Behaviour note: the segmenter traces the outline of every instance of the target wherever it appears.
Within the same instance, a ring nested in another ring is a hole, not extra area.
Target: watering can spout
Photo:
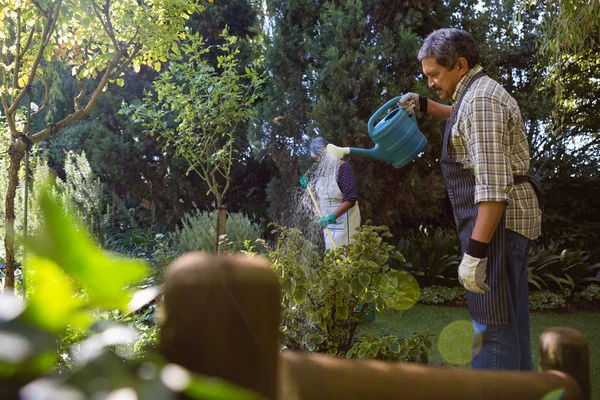
[[[331,154],[340,159],[345,155],[350,154],[354,154],[365,157],[388,162],[391,162],[390,158],[386,152],[377,144],[371,149],[358,148],[350,147],[339,147],[331,144],[327,144],[327,149]]]

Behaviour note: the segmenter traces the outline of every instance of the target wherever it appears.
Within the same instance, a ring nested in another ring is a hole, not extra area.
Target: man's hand
[[[461,263],[459,266],[458,271],[459,280],[465,289],[475,293],[479,293],[482,294],[490,290],[489,286],[485,283],[487,263],[488,259],[486,258],[481,259],[473,257],[465,253]]]
[[[427,100],[424,96],[421,100],[421,96],[414,92],[410,92],[403,95],[398,102],[398,106],[404,109],[404,110],[409,116],[419,111],[426,112],[427,104]],[[424,110],[422,106],[424,106]]]
[[[329,214],[329,215],[321,217],[319,221],[320,226],[324,229],[330,224],[334,224],[337,222],[335,217],[333,214]]]

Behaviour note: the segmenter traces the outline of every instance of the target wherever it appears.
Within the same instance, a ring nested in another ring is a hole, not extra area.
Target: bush
[[[194,250],[209,252],[214,252],[216,233],[216,212],[209,212],[196,209],[195,211],[187,214],[181,219],[182,226],[177,228],[169,237],[177,250],[182,253]],[[245,215],[241,213],[228,213],[227,224],[227,234],[224,240],[227,250],[232,253],[238,252],[247,248],[246,243],[255,243],[260,237],[261,231],[260,226]]]
[[[420,297],[419,302],[426,304],[441,304],[451,302],[457,300],[465,300],[465,291],[462,286],[454,287],[446,287],[434,285],[434,286],[422,288]]]
[[[596,301],[600,302],[600,285],[596,284],[592,284],[580,292],[575,293],[574,296],[575,300],[585,299],[588,301],[592,302]]]
[[[381,338],[365,336],[361,337],[346,354],[346,358],[371,359],[376,359],[395,362],[400,361],[418,362],[422,364],[428,364],[428,351],[432,348],[431,334],[424,335],[415,332],[413,335],[405,339],[401,339],[394,335],[381,337]]]
[[[569,296],[570,292],[561,293],[557,293],[546,290],[542,291],[537,290],[533,291],[529,294],[529,306],[530,310],[537,310],[539,311],[544,310],[555,309],[564,307],[566,302],[566,298]]]
[[[369,303],[373,303],[379,311],[390,309],[404,310],[410,308],[419,298],[418,284],[408,272],[390,269],[387,263],[394,248],[383,240],[391,236],[387,228],[362,225],[353,242],[327,252],[322,260],[316,246],[304,238],[300,231],[279,226],[275,229],[280,235],[275,249],[269,253],[273,269],[279,277],[282,287],[282,344],[289,348],[323,352],[333,355],[347,356],[358,355],[358,351],[348,354],[354,343],[355,330],[369,311]]]
[[[589,285],[592,282],[600,282],[600,263],[592,264],[590,261],[590,253],[585,251],[577,250],[559,249],[558,244],[552,244],[549,249],[538,246],[532,246],[529,258],[528,267],[528,282],[538,290],[547,289],[561,289],[567,287],[573,290],[582,289]]]
[[[432,232],[427,229],[414,233],[400,240],[397,248],[404,258],[400,263],[400,267],[409,271],[413,274],[422,286],[442,285],[449,286],[454,286],[458,284],[457,275],[457,269],[462,258],[460,239],[454,231],[445,231],[439,228]]]
[[[103,251],[86,232],[75,216],[68,215],[60,201],[44,190],[41,197],[43,230],[25,239],[29,255],[26,260],[27,297],[23,300],[4,292],[0,298],[0,308],[4,312],[0,321],[0,338],[13,344],[0,346],[0,391],[2,399],[31,398],[63,399],[112,398],[123,397],[123,388],[128,388],[125,397],[153,400],[177,398],[183,390],[191,398],[208,398],[207,392],[221,399],[256,399],[255,394],[219,381],[207,381],[191,374],[185,388],[174,388],[163,377],[169,366],[151,346],[156,342],[156,326],[145,321],[153,311],[151,305],[142,313],[143,304],[132,305],[132,299],[147,298],[149,293],[134,293],[133,287],[147,276],[148,269],[144,262]],[[149,289],[155,296],[159,293],[157,287]],[[186,374],[190,372],[182,368],[180,373]]]

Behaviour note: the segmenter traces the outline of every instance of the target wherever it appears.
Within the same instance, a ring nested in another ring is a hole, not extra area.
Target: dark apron
[[[467,86],[454,108],[452,115],[448,120],[441,121],[440,125],[444,130],[443,148],[441,160],[441,167],[447,188],[454,215],[459,237],[461,241],[463,255],[466,250],[468,242],[474,228],[479,208],[474,204],[475,176],[470,170],[451,160],[448,154],[448,148],[451,129],[456,121],[456,116],[464,96],[475,81],[485,75],[481,72],[474,76]],[[490,290],[483,294],[466,291],[466,295],[472,319],[482,323],[495,325],[508,324],[508,292],[505,259],[505,218],[504,213],[489,245],[486,283],[490,286]]]

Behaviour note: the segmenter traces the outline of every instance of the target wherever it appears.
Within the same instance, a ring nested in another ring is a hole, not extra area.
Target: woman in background
[[[327,152],[327,140],[321,137],[317,137],[310,143],[310,152],[312,157],[320,163],[315,179],[314,189],[318,198],[318,202],[322,215],[319,222],[325,236],[325,249],[332,249],[332,242],[328,239],[325,228],[329,228],[336,246],[349,242],[360,225],[360,210],[358,204],[357,188],[355,175],[349,163],[338,159]]]

